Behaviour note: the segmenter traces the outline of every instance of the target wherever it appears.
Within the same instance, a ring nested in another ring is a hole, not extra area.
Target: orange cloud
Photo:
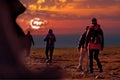
[[[38,8],[36,4],[32,4],[28,6],[28,9],[32,11],[34,11],[38,10]]]
[[[45,0],[38,0],[37,3],[37,4],[41,4],[45,2]]]
[[[119,4],[120,2],[119,0],[111,0],[107,1],[103,0],[94,1],[88,0],[32,0],[32,2],[25,0],[23,1],[24,0],[20,0],[22,1],[25,3],[23,4],[28,4],[28,7],[27,7],[29,11],[32,11],[27,13],[33,13],[34,10],[34,14],[39,14],[38,12],[47,11],[45,12],[49,11],[47,12],[54,12],[50,14],[51,16],[55,17],[55,13],[56,14],[58,13],[63,15],[63,19],[65,19],[64,16],[68,15],[76,16],[78,16],[74,18],[78,19],[80,17],[84,18],[83,17],[93,16],[97,17],[102,16],[100,17],[108,16],[105,18],[109,17],[108,14],[108,13],[112,13],[110,14],[116,16],[114,17],[119,16],[120,12],[119,8],[120,8]],[[36,10],[37,12],[35,12]],[[69,17],[71,16],[67,16]]]
[[[107,32],[111,31],[113,30],[113,26],[115,26],[120,25],[120,9],[120,4],[119,6],[120,0],[93,0],[95,1],[89,0],[21,0],[26,6],[28,10],[27,9],[26,14],[21,15],[24,16],[29,15],[29,17],[37,17],[45,19],[47,19],[49,23],[47,26],[49,28],[54,28],[56,33],[67,33],[76,32],[78,33],[81,28],[86,25],[91,24],[90,18],[91,19],[93,17],[97,17],[101,22],[101,23],[106,31]],[[23,24],[24,22],[25,21],[21,22],[22,26],[24,25],[28,26],[25,24]],[[114,30],[119,30],[116,26],[116,29]],[[55,25],[54,26],[50,27],[51,25]],[[58,22],[61,21],[63,22]],[[108,21],[109,23],[106,22]],[[74,29],[72,28],[75,27]],[[109,29],[110,26],[110,31]],[[117,25],[116,24],[117,21]],[[73,30],[75,31],[72,31]]]

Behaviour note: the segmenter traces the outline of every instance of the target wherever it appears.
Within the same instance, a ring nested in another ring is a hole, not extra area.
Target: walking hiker
[[[85,31],[82,35],[79,40],[78,50],[80,53],[79,64],[77,68],[78,71],[83,71],[83,60],[86,54],[86,64],[85,71],[88,71],[89,70],[88,67],[89,69],[88,64],[89,66],[88,62],[89,58],[88,57],[88,53],[85,49],[85,45],[84,47],[85,43],[85,40],[87,31],[89,27],[90,26],[87,26]]]
[[[52,62],[52,58],[54,49],[54,44],[56,40],[55,36],[52,29],[49,29],[48,33],[45,38],[44,40],[46,43],[46,48],[45,52],[46,56],[46,60],[47,64],[49,61],[51,63]],[[48,54],[50,50],[50,57]]]
[[[103,72],[102,65],[98,57],[100,50],[103,50],[104,45],[104,41],[103,32],[100,26],[97,22],[97,19],[96,18],[92,18],[92,27],[91,25],[88,31],[87,30],[86,41],[86,49],[88,49],[89,53],[90,65],[89,63],[90,69],[90,73],[93,73],[93,55],[95,60],[96,60],[99,72]]]
[[[33,43],[33,47],[34,45],[34,41],[32,36],[30,32],[31,31],[28,31],[25,37],[26,41],[26,52],[27,52],[26,56],[29,57],[30,53],[30,50]]]

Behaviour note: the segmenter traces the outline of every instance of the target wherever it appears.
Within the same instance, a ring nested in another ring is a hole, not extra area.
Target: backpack
[[[54,44],[55,40],[55,39],[54,35],[50,35],[49,38],[48,44],[49,43],[50,44]]]
[[[100,25],[96,25],[95,27],[90,28],[90,41],[93,43],[97,44],[101,44],[102,42],[102,36],[100,31],[101,31]]]

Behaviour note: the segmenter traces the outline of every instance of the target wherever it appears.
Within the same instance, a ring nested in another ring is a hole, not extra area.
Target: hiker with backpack
[[[54,34],[52,29],[49,29],[48,33],[45,38],[44,40],[46,43],[46,48],[45,52],[46,56],[46,62],[48,63],[52,63],[52,59],[54,48],[54,44],[56,40],[56,38]],[[50,57],[48,54],[49,50],[50,52]]]
[[[85,49],[85,42],[87,30],[89,29],[89,26],[87,26],[84,33],[82,35],[79,40],[78,46],[78,50],[80,53],[79,64],[77,68],[78,71],[83,71],[83,60],[85,56],[86,58],[86,66],[85,69],[86,67],[85,71],[86,71],[90,70],[87,68],[89,68],[88,64],[89,66],[88,61],[89,61],[88,54],[88,53]]]
[[[89,56],[90,64],[89,62],[90,69],[90,73],[93,73],[93,55],[95,60],[96,60],[99,72],[103,72],[102,65],[98,57],[100,50],[102,51],[104,46],[104,39],[103,32],[100,26],[97,22],[97,19],[96,18],[92,18],[92,27],[91,25],[88,31],[87,30],[86,39],[86,50],[87,48],[89,52]]]

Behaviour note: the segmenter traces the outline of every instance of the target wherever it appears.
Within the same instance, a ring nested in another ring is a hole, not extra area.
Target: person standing
[[[85,40],[87,31],[89,28],[89,26],[87,26],[85,31],[80,38],[78,48],[79,53],[80,52],[79,64],[77,68],[78,71],[83,71],[83,60],[86,54],[86,65],[85,69],[86,67],[85,71],[86,71],[90,70],[87,68],[89,68],[88,64],[89,66],[88,60],[89,62],[88,53],[85,49]]]
[[[93,73],[93,55],[95,60],[96,60],[99,72],[103,72],[102,65],[98,57],[100,50],[102,51],[104,47],[104,39],[103,32],[100,26],[97,22],[97,19],[96,18],[92,18],[92,27],[91,25],[88,31],[87,30],[86,41],[86,49],[88,49],[89,53],[90,65],[89,63],[90,69],[90,73]]]
[[[26,41],[25,45],[26,43],[26,56],[29,57],[30,55],[30,50],[33,43],[33,47],[34,45],[34,41],[32,36],[30,32],[31,31],[28,31],[25,37]]]
[[[45,52],[46,56],[46,61],[48,64],[48,62],[52,63],[52,59],[54,48],[54,44],[56,40],[56,38],[54,34],[52,29],[49,29],[48,33],[44,39],[44,40],[46,43],[46,48]],[[50,56],[48,56],[49,50],[50,52]]]

